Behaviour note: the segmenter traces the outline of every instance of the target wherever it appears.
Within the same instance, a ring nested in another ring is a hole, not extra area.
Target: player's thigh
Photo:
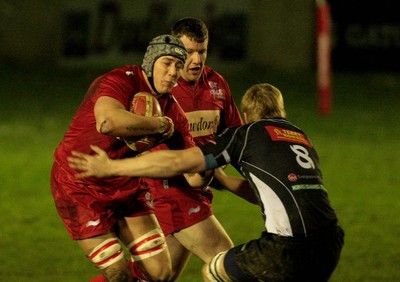
[[[118,223],[119,227],[119,235],[122,241],[126,244],[128,244],[134,240],[155,229],[160,228],[159,224],[155,215],[153,214],[144,215],[132,217],[127,217],[120,219]]]
[[[177,280],[176,279],[181,273],[185,267],[191,255],[191,252],[184,247],[172,234],[166,236],[166,240],[169,252],[171,257],[173,273],[174,278],[173,281]]]
[[[223,227],[213,214],[206,219],[182,230],[174,234],[181,244],[205,262],[209,262],[215,255],[223,251],[225,251],[234,246],[232,241]]]
[[[105,240],[113,238],[116,238],[116,235],[113,233],[107,233],[105,234],[93,237],[87,239],[79,240],[75,240],[83,251],[86,256],[88,256],[93,250],[94,249],[105,241]]]

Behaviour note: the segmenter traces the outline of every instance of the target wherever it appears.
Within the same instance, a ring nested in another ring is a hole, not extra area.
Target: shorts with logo
[[[132,178],[121,187],[110,187],[98,186],[80,181],[56,163],[54,163],[51,175],[51,188],[57,210],[70,236],[75,240],[80,240],[103,234],[112,231],[117,220],[121,218],[154,214],[152,195],[147,187],[138,187],[138,178]]]
[[[344,242],[344,235],[343,230],[339,227],[335,227],[332,231],[319,236],[308,238],[292,238],[279,236],[265,232],[263,232],[261,238],[233,248],[228,251],[224,260],[224,268],[233,281],[328,281],[332,273],[337,265]]]
[[[178,180],[174,179],[167,180],[142,178],[141,181],[141,186],[146,186],[150,188],[153,194],[155,213],[161,227],[165,235],[165,236],[169,235],[191,226],[204,220],[213,215],[211,204],[213,198],[213,194],[210,188],[202,189],[195,189],[188,185],[184,179],[184,178]]]

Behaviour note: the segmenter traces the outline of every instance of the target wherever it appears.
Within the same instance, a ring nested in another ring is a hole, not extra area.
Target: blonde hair
[[[243,113],[246,113],[248,122],[255,121],[262,118],[286,118],[286,112],[284,108],[284,104],[283,97],[279,89],[270,84],[266,83],[262,83],[260,84],[256,84],[252,86],[247,90],[242,98],[241,103],[241,108]]]

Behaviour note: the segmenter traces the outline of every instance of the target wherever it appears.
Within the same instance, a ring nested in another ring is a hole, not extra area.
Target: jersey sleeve
[[[113,71],[112,71],[101,77],[101,78],[98,82],[99,85],[96,87],[100,90],[98,96],[108,96],[113,98],[117,100],[123,104],[127,110],[130,108],[130,103],[132,99],[133,95],[132,94],[136,92],[133,88],[134,84],[130,81],[132,80],[124,69],[118,69]]]

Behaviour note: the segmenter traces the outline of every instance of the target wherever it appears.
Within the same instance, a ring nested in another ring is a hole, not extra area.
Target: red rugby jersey
[[[130,149],[124,142],[115,137],[102,134],[96,130],[96,121],[94,115],[94,106],[97,99],[102,96],[109,96],[118,100],[129,110],[134,95],[140,91],[151,92],[145,80],[140,66],[133,65],[115,69],[95,79],[90,86],[69,127],[62,140],[54,153],[55,160],[66,170],[73,174],[77,172],[68,166],[67,157],[71,155],[72,150],[80,151],[86,153],[92,153],[89,145],[93,144],[98,146],[107,152],[110,158],[117,159],[135,156],[135,152]],[[164,113],[174,121],[175,134],[168,141],[172,143],[180,143],[184,147],[190,147],[195,145],[191,135],[187,119],[182,109],[171,94],[165,94],[158,100]],[[102,186],[110,186],[117,187],[129,182],[129,177],[116,177],[104,179],[88,178],[80,181],[92,183],[101,183]]]
[[[217,134],[221,133],[227,127],[242,125],[243,121],[235,104],[228,84],[222,76],[214,70],[207,66],[205,66],[202,74],[199,80],[194,83],[187,82],[182,77],[178,81],[178,85],[172,89],[172,93],[186,113],[189,122],[193,137],[197,145],[203,144],[207,141],[211,139]]]

